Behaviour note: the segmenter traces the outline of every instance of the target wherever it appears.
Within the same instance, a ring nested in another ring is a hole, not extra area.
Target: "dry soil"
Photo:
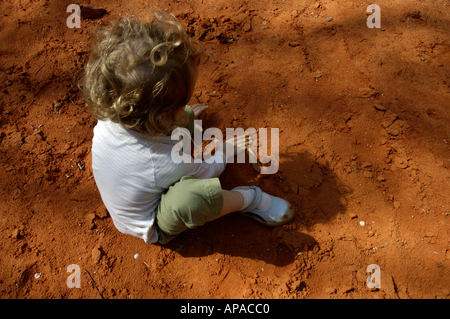
[[[450,197],[450,126],[449,100],[450,94],[450,0],[391,1],[377,0],[381,13],[381,28],[367,27],[369,1],[318,0],[280,1],[201,0],[183,1],[88,1],[84,3],[107,10],[101,18],[81,18],[81,28],[67,27],[69,0],[5,0],[0,2],[0,189],[0,298],[100,298],[170,298],[450,298]],[[229,164],[221,179],[225,189],[252,184],[292,202],[297,212],[293,222],[281,227],[269,228],[244,217],[233,214],[186,232],[166,246],[146,244],[140,239],[118,233],[102,203],[91,169],[91,142],[96,121],[84,103],[77,86],[92,47],[95,29],[114,22],[119,16],[150,18],[153,10],[174,12],[189,34],[198,38],[205,51],[195,95],[211,107],[201,117],[204,127],[231,128],[279,128],[280,153],[278,173],[259,176],[250,163]],[[380,265],[381,287],[373,290],[366,285],[369,264]],[[73,264],[80,266],[81,289],[67,287],[68,267]]]

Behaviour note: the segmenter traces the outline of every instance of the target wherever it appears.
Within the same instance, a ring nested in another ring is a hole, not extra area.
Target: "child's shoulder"
[[[94,138],[105,138],[109,140],[114,140],[136,144],[144,144],[149,147],[159,144],[167,145],[171,147],[178,141],[173,141],[170,135],[166,136],[154,136],[147,134],[141,133],[125,127],[121,123],[116,123],[110,120],[99,120],[96,125],[94,129]]]

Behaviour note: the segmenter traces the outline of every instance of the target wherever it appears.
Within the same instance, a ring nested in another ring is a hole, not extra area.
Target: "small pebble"
[[[41,274],[42,273],[37,273],[34,275],[35,279],[36,279],[40,278]]]
[[[365,226],[365,222],[364,221],[360,221],[359,223],[361,226]]]
[[[139,254],[135,254],[134,257],[136,259],[140,258],[139,257]]]

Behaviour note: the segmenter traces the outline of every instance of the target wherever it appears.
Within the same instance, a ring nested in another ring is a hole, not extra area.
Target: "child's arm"
[[[181,127],[186,128],[190,131],[192,137],[194,134],[194,120],[205,110],[210,106],[201,103],[200,104],[196,104],[191,106],[187,104],[185,108],[185,112],[187,115],[186,119],[187,123],[186,124],[181,126]]]
[[[213,150],[217,151],[217,149],[220,149],[224,155],[225,161],[228,162],[233,158],[239,155],[245,151],[247,146],[251,145],[252,141],[252,138],[247,139],[245,135],[239,135],[235,137],[237,138],[228,139],[228,137],[225,141],[221,140],[215,139],[205,147],[203,154],[210,156]]]
[[[211,153],[213,149],[215,150],[214,157],[216,160],[208,163],[205,159],[202,163],[196,164],[198,165],[196,171],[192,175],[198,178],[206,178],[217,177],[221,175],[226,168],[226,163],[231,161],[233,157],[237,156],[246,150],[246,148],[249,144],[249,142],[244,135],[240,135],[233,139],[224,141],[220,141],[216,139],[207,145],[203,151],[203,155],[212,160],[212,156]],[[221,151],[216,150],[219,148]]]
[[[186,125],[182,126],[183,128],[187,128],[192,136],[194,136],[194,126],[195,114],[192,108],[188,105],[186,105],[185,110],[185,114],[187,114],[187,121],[188,121]]]

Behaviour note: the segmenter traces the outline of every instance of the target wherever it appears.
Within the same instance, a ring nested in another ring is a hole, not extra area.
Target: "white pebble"
[[[365,222],[363,221],[361,221],[359,222],[361,226],[365,226]]]
[[[34,275],[35,279],[36,279],[40,278],[41,274],[42,273],[37,273]]]
[[[135,254],[134,257],[136,259],[140,258],[139,257],[139,254]]]

